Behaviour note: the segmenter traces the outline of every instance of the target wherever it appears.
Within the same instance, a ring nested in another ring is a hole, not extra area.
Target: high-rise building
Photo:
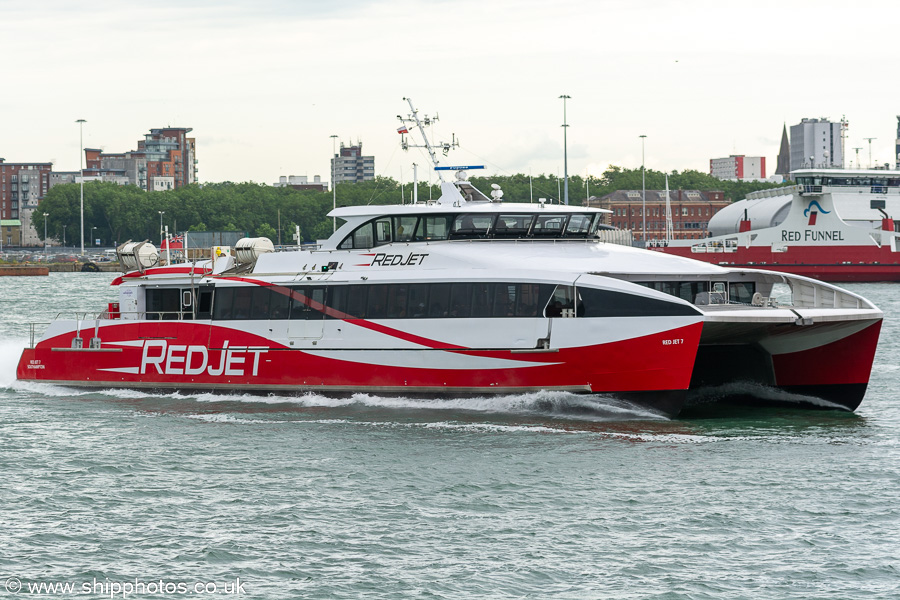
[[[895,168],[900,170],[900,115],[897,116],[898,121],[897,130],[897,134],[895,150]]]
[[[274,184],[274,187],[290,187],[296,190],[309,190],[327,192],[328,190],[327,183],[321,181],[320,175],[315,175],[312,182],[308,181],[308,176],[298,176],[292,175],[290,176],[279,176],[279,182]]]
[[[842,167],[843,159],[841,139],[842,123],[829,121],[825,118],[817,119],[803,118],[800,123],[791,127],[790,134],[790,171],[803,168],[830,167]]]
[[[789,177],[790,169],[790,144],[786,124],[784,124],[782,138],[778,155],[775,175],[779,175],[786,179]]]
[[[726,158],[710,159],[710,173],[712,176],[722,180],[745,181],[751,181],[762,180],[766,178],[765,157],[750,157],[742,155],[732,155]]]
[[[362,143],[358,141],[357,145],[347,146],[341,143],[339,154],[335,155],[331,160],[332,178],[332,184],[343,182],[358,182],[374,180],[375,176],[374,163],[374,156],[362,156]]]
[[[105,153],[98,149],[85,149],[86,166],[85,171],[85,179],[98,179],[124,184],[133,184],[147,191],[158,191],[176,189],[197,182],[197,166],[195,138],[187,138],[187,133],[192,132],[191,128],[169,128],[151,129],[143,141],[139,141],[137,150],[120,153]]]
[[[36,227],[42,227],[40,222],[43,217],[34,222],[34,213],[49,188],[52,163],[7,163],[0,157],[0,220],[17,220],[21,222],[21,245],[30,246],[41,244],[41,239],[38,235]]]

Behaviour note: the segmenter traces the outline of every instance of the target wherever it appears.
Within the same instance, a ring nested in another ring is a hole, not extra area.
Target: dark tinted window
[[[519,285],[512,283],[498,283],[494,284],[494,292],[492,316],[497,317],[512,317],[516,315],[516,307],[517,293]]]
[[[658,299],[644,297],[622,292],[579,287],[578,291],[582,308],[578,316],[593,317],[633,317],[656,316],[695,316],[700,314],[698,310],[690,306],[679,304]]]
[[[366,307],[366,319],[381,319],[386,318],[387,312],[388,285],[370,285],[368,292],[368,299]]]
[[[159,319],[171,320],[178,319],[181,311],[181,290],[177,288],[163,289],[151,289],[146,290],[146,311],[148,320],[161,320]]]
[[[471,313],[471,290],[472,284],[468,283],[451,283],[449,316],[453,318],[462,318],[469,317]]]
[[[451,284],[447,283],[441,283],[437,284],[429,284],[428,318],[442,318],[449,316],[450,298],[450,292]]]
[[[494,291],[494,283],[475,283],[471,285],[473,291],[471,317],[487,317],[492,316],[492,312]]]
[[[269,318],[279,320],[288,318],[290,309],[290,291],[287,287],[278,286],[268,288],[270,297]]]
[[[250,319],[260,320],[269,318],[269,310],[271,294],[270,288],[261,286],[252,288],[251,287],[252,302],[250,312]]]
[[[755,292],[755,282],[734,282],[729,284],[729,301],[744,304],[751,304],[753,296]]]
[[[429,284],[411,284],[409,287],[408,312],[409,316],[413,318],[423,318],[428,316],[428,300]]]
[[[346,311],[345,312],[355,318],[366,318],[367,293],[370,286],[364,285],[353,285],[348,287]]]
[[[408,285],[404,284],[393,284],[389,286],[387,301],[387,309],[386,318],[407,318]]]
[[[252,299],[253,288],[249,287],[238,287],[234,289],[234,304],[231,318],[237,320],[245,320],[250,319],[250,310]]]
[[[216,287],[213,306],[214,310],[213,315],[213,319],[220,320],[226,320],[231,318],[234,301],[234,292],[235,288],[229,287],[220,288]]]

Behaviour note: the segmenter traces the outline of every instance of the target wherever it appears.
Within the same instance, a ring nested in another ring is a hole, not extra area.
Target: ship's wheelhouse
[[[362,223],[344,235],[337,247],[341,249],[366,249],[396,242],[420,242],[477,239],[584,239],[592,237],[599,229],[607,227],[601,223],[601,212],[561,212],[545,211],[527,213],[501,210],[496,212],[469,212],[454,214],[390,215],[376,217]]]

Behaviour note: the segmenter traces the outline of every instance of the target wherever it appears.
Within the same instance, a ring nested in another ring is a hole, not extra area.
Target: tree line
[[[332,208],[333,193],[251,183],[216,183],[190,186],[168,191],[146,192],[135,186],[122,186],[107,182],[91,182],[84,185],[84,211],[86,244],[96,237],[106,246],[126,241],[148,239],[158,244],[160,240],[160,218],[172,233],[187,231],[246,231],[252,236],[265,236],[277,243],[292,244],[295,231],[299,225],[302,240],[310,242],[330,236],[333,225],[327,214]],[[76,245],[80,244],[80,185],[62,184],[51,188],[34,214],[47,213],[47,237]],[[553,175],[530,176],[518,174],[507,176],[472,177],[470,182],[487,194],[493,184],[498,184],[504,192],[503,200],[509,202],[536,202],[542,197],[553,203],[561,202],[564,181]],[[391,178],[379,177],[372,181],[357,183],[339,183],[336,187],[336,206],[409,203],[412,198],[412,184],[401,185]],[[586,179],[576,174],[569,177],[569,203],[578,206],[589,196],[601,196],[621,189],[641,189],[642,173],[640,169],[628,169],[612,166],[602,176]],[[730,201],[743,198],[749,192],[781,185],[779,184],[722,181],[704,173],[690,170],[668,173],[670,189],[721,190]],[[646,189],[664,189],[666,173],[646,170]],[[440,197],[439,186],[418,183],[419,201]]]

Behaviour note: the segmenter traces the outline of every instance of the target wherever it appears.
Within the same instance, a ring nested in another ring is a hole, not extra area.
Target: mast
[[[415,109],[411,98],[404,98],[409,104],[411,113],[409,117],[405,118],[399,115],[398,118],[402,123],[414,123],[418,129],[424,141],[424,146],[407,143],[403,138],[401,142],[401,147],[406,150],[411,147],[417,148],[426,147],[435,169],[440,165],[434,148],[429,138],[424,129],[425,125],[429,125],[433,122],[439,120],[438,116],[431,118],[426,115],[423,120],[419,118],[418,111]],[[459,147],[454,135],[452,143],[441,143],[440,145],[445,155],[452,148]],[[438,169],[438,176],[441,183],[445,183],[442,174]]]
[[[673,224],[671,210],[669,189],[668,180],[668,175],[666,174],[665,186],[666,204],[666,228],[665,237],[667,244],[672,240],[673,230]]]

